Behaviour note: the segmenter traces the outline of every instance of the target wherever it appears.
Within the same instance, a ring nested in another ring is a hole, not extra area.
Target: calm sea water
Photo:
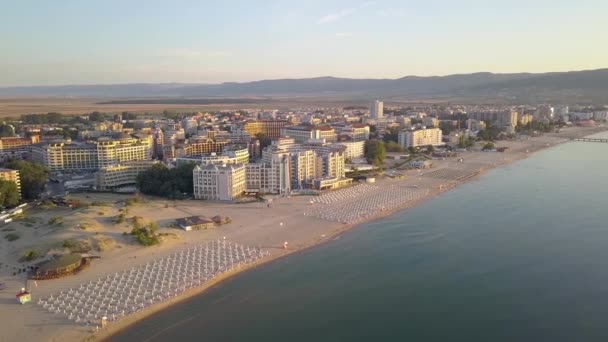
[[[115,337],[111,341],[465,341],[608,341],[608,144],[571,143],[537,153],[533,157],[486,174],[479,180],[462,186],[416,208],[373,223],[363,225],[332,242],[245,273],[189,301],[157,314]]]

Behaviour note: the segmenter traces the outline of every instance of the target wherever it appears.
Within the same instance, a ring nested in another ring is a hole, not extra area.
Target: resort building
[[[18,189],[20,195],[21,197],[21,186],[19,174],[19,171],[17,170],[2,168],[0,168],[0,179],[6,181],[11,181],[15,183]]]
[[[435,128],[430,129],[424,129],[412,131],[404,131],[400,132],[398,136],[399,144],[405,148],[414,147],[422,147],[431,145],[434,146],[438,146],[443,145],[442,138],[442,133],[441,129]]]
[[[524,125],[524,126],[528,124],[534,120],[534,116],[529,114],[525,114],[520,116],[519,117],[519,124]]]
[[[209,165],[196,166],[193,171],[193,191],[195,199],[200,199],[226,201],[231,201],[241,196],[246,191],[246,169],[245,165],[221,165],[207,164]]]
[[[262,162],[260,166],[251,167],[252,171],[259,170],[248,183],[248,188],[253,190],[258,181],[272,186],[267,186],[264,191],[277,194],[286,193],[292,190],[315,189],[315,180],[322,179],[331,179],[338,180],[345,179],[345,157],[344,153],[345,147],[341,146],[324,144],[316,145],[306,145],[294,144],[281,147],[271,146],[262,151]]]
[[[472,132],[476,132],[486,128],[486,125],[484,121],[479,121],[472,119],[467,119],[466,123],[467,125],[467,129]]]
[[[114,190],[115,189],[128,186],[134,186],[138,175],[153,166],[158,161],[145,160],[137,161],[126,162],[122,164],[109,166],[102,168],[95,173],[95,186],[97,190],[104,191]]]
[[[429,127],[435,128],[439,127],[439,119],[432,117],[427,117],[429,116],[425,117],[422,120],[424,126]]]
[[[194,139],[189,139],[187,143],[183,146],[184,155],[189,156],[201,156],[206,155],[212,153],[221,153],[226,146],[228,145],[228,141],[218,141],[208,138],[199,137]]]
[[[140,138],[134,137],[125,133],[121,133],[115,138],[110,138],[104,137],[93,143],[50,143],[34,146],[32,149],[32,157],[34,161],[39,162],[46,166],[51,171],[67,171],[96,170],[102,168],[121,164],[126,162],[133,161],[150,160],[152,155],[152,141],[151,136],[147,136]]]
[[[365,141],[353,141],[351,142],[347,141],[345,142],[339,142],[334,145],[345,147],[344,148],[344,159],[351,159],[363,158],[365,154]]]
[[[238,164],[245,164],[249,163],[250,157],[249,149],[248,147],[236,146],[233,146],[226,148],[223,153],[223,155],[236,159]]]
[[[293,138],[295,142],[300,144],[308,142],[310,140],[318,140],[323,139],[327,142],[334,142],[338,139],[335,131],[332,127],[328,126],[297,125],[295,126],[289,126],[282,129],[282,136],[287,137]]]
[[[370,129],[369,125],[365,124],[357,123],[344,126],[341,130],[341,134],[349,136],[353,141],[362,141],[369,140],[370,133]]]
[[[513,110],[509,110],[505,111],[499,111],[477,112],[467,114],[469,118],[474,120],[483,121],[492,125],[499,126],[507,129],[507,131],[514,131],[517,126],[518,122],[518,113]]]
[[[255,138],[257,134],[262,134],[270,138],[278,138],[281,134],[281,129],[287,126],[288,122],[285,120],[256,120],[254,121],[249,121],[244,123],[242,127],[242,131],[246,132],[250,137]]]
[[[280,194],[287,193],[291,190],[290,183],[289,158],[286,156],[276,156],[279,158],[272,159],[270,163],[251,163],[246,165],[246,192],[253,193],[258,193]]]
[[[40,135],[33,135],[29,138],[17,137],[4,137],[0,138],[0,159],[5,160],[3,159],[16,158],[21,159],[24,153],[31,153],[32,145],[40,142]]]

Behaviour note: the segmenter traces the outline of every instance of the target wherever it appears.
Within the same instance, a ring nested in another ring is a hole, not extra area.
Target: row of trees
[[[378,166],[382,165],[386,155],[386,150],[384,142],[379,140],[368,140],[365,144],[365,156],[368,163]]]
[[[18,205],[20,200],[18,187],[15,182],[3,180],[0,180],[0,206],[5,207],[14,207]]]
[[[137,178],[137,186],[142,193],[150,195],[166,197],[172,199],[182,199],[193,193],[193,178],[192,174],[195,164],[193,163],[187,163],[171,169],[162,164],[156,164],[149,169],[139,174]]]
[[[19,171],[20,180],[22,197],[29,200],[38,198],[40,194],[44,191],[48,178],[49,173],[45,166],[41,164],[20,160],[9,160],[2,165],[2,167]]]

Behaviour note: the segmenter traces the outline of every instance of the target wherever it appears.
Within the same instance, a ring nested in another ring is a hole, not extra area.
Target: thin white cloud
[[[232,51],[226,50],[212,50],[200,49],[182,48],[177,49],[170,49],[164,50],[159,53],[159,56],[163,57],[182,58],[209,58],[224,57],[230,55]]]
[[[405,10],[401,9],[382,9],[377,11],[378,15],[382,16],[383,17],[405,17],[406,13]]]
[[[318,20],[318,24],[326,24],[335,22],[345,18],[353,14],[357,11],[376,4],[376,1],[367,1],[357,6],[343,9],[337,12],[325,15]]]
[[[331,23],[342,19],[354,13],[357,10],[354,8],[347,8],[335,13],[330,14],[326,15],[319,19],[318,23],[321,24]]]

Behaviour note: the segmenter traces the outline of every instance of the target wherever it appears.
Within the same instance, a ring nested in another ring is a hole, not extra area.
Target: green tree
[[[193,194],[193,183],[192,174],[195,164],[193,163],[188,163],[169,170],[166,166],[160,164],[156,164],[149,169],[139,174],[137,178],[137,188],[144,194],[167,197],[173,199],[183,199],[185,194]]]
[[[30,162],[22,160],[10,160],[4,163],[3,167],[18,170],[20,178],[21,188],[23,198],[30,199],[35,199],[43,192],[48,179],[48,170],[42,164]]]
[[[365,155],[368,162],[369,163],[374,165],[379,166],[383,163],[386,153],[385,146],[383,142],[378,140],[367,140],[365,146]]]
[[[0,137],[11,137],[15,135],[15,129],[12,125],[4,123],[0,125]]]
[[[388,132],[386,132],[383,136],[383,140],[385,143],[394,142],[398,142],[398,137],[400,129],[397,127],[391,127]]]
[[[49,123],[59,123],[63,121],[64,117],[64,115],[60,113],[56,112],[50,112],[46,114],[46,121]]]
[[[451,122],[442,121],[441,123],[440,121],[439,128],[441,129],[444,136],[448,136],[453,130],[453,126],[452,126]]]
[[[19,204],[20,195],[19,190],[15,182],[11,181],[4,180],[0,180],[0,204],[4,207],[14,207]]]
[[[500,131],[497,127],[489,125],[487,125],[485,129],[481,130],[477,133],[478,138],[482,140],[493,141],[497,140],[500,133]]]
[[[396,142],[392,141],[389,141],[385,143],[385,147],[386,151],[391,152],[404,152],[405,150],[403,147]]]
[[[105,116],[101,113],[97,111],[95,111],[90,114],[89,115],[89,119],[90,121],[101,122],[105,121]]]

